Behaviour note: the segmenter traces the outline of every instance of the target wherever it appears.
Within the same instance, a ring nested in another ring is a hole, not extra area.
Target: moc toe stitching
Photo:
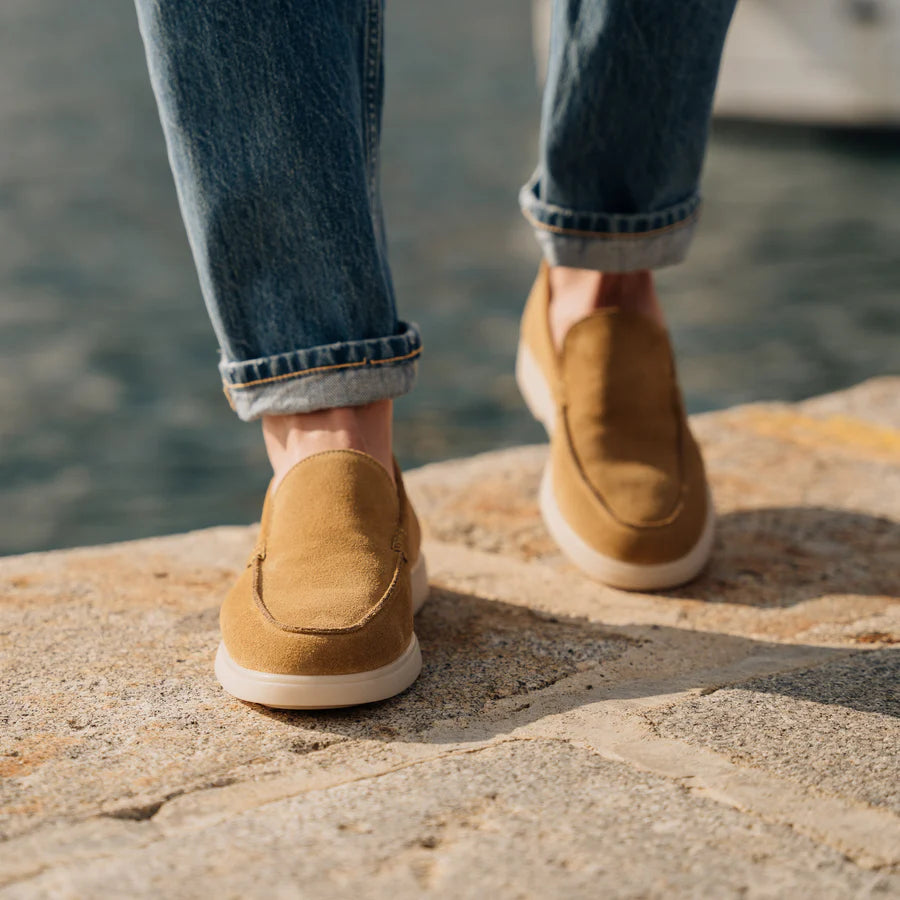
[[[394,595],[401,579],[403,567],[406,557],[402,550],[397,550],[398,556],[390,583],[382,596],[361,619],[351,625],[336,627],[311,627],[290,625],[277,619],[266,606],[262,594],[262,562],[264,557],[257,558],[253,575],[253,598],[257,607],[268,622],[283,631],[295,634],[318,635],[332,635],[352,633],[360,630],[370,623],[389,602]]]
[[[679,422],[679,447],[677,453],[678,458],[679,486],[677,498],[671,511],[663,517],[638,521],[630,520],[619,513],[610,501],[605,498],[602,492],[590,479],[585,470],[572,439],[565,407],[561,407],[560,411],[567,450],[583,484],[600,505],[603,511],[618,524],[625,528],[637,530],[650,530],[664,528],[675,523],[684,511],[688,491],[685,476],[682,427]]]

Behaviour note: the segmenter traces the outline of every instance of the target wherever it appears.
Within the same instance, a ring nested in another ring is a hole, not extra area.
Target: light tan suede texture
[[[337,675],[371,671],[396,660],[408,646],[414,629],[409,571],[419,556],[420,528],[405,492],[399,469],[395,467],[396,489],[384,467],[368,455],[350,449],[317,453],[292,467],[273,496],[267,493],[257,545],[246,568],[224,601],[219,617],[223,639],[231,658],[241,666],[260,672],[299,675]]]
[[[699,539],[709,512],[707,484],[701,453],[688,427],[667,332],[644,316],[615,309],[602,309],[574,324],[565,337],[561,355],[553,347],[548,318],[550,295],[548,269],[543,264],[523,314],[522,338],[540,368],[556,400],[556,418],[551,444],[551,467],[554,496],[562,514],[574,531],[594,550],[625,562],[640,564],[666,563],[686,555]]]
[[[546,261],[542,261],[539,271],[525,306],[520,326],[520,339],[528,348],[537,364],[541,370],[554,397],[558,408],[563,399],[561,390],[562,386],[558,371],[559,365],[558,356],[552,341],[549,322],[550,287],[549,282],[549,268]]]

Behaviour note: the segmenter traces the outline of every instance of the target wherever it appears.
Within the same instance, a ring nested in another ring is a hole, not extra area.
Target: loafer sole
[[[335,675],[296,675],[262,672],[240,666],[230,656],[224,642],[220,642],[215,659],[215,674],[223,688],[236,699],[280,709],[322,709],[348,707],[385,700],[404,691],[417,679],[422,667],[422,658],[417,638],[414,633],[403,653],[394,661],[380,668],[364,672]],[[420,555],[410,574],[414,612],[419,612],[429,593],[424,555]]]
[[[610,586],[631,591],[650,591],[676,587],[693,579],[705,566],[711,554],[715,530],[715,515],[709,511],[700,537],[688,553],[674,560],[661,563],[638,564],[625,562],[601,553],[587,544],[570,526],[556,503],[552,483],[552,476],[548,465],[544,471],[540,491],[539,505],[545,525],[556,543],[571,562],[588,575]],[[710,497],[707,508],[713,510]]]

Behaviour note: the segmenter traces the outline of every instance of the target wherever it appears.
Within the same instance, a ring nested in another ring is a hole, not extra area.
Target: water
[[[0,552],[8,553],[137,537],[215,524],[252,521],[268,476],[256,427],[237,422],[222,397],[215,369],[216,353],[181,227],[131,4],[104,0],[82,5],[59,0],[5,0],[0,9]],[[427,344],[419,389],[398,403],[398,447],[407,466],[542,438],[518,399],[512,377],[518,315],[538,260],[533,238],[516,211],[515,192],[533,167],[537,112],[529,18],[522,0],[433,4],[391,0],[388,27],[388,101],[384,145],[384,187],[396,283],[404,315],[421,324]],[[757,399],[798,399],[898,369],[900,254],[900,149],[896,140],[729,127],[716,131],[705,177],[706,212],[690,263],[661,277],[689,406],[694,412]]]

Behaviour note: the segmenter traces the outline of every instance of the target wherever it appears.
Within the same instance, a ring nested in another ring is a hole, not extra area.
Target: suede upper
[[[395,469],[397,488],[377,460],[354,450],[336,450],[316,454],[295,465],[265,500],[259,539],[248,564],[224,602],[220,616],[223,639],[232,659],[243,667],[263,672],[303,675],[330,675],[372,671],[400,657],[412,637],[412,604],[409,573],[419,554],[419,525],[404,492],[399,469]]]
[[[653,564],[680,558],[692,548],[699,538],[707,518],[708,495],[702,458],[688,426],[678,386],[671,348],[665,330],[643,315],[612,309],[601,309],[573,325],[565,337],[561,355],[553,348],[548,319],[550,295],[547,265],[543,266],[528,301],[522,322],[522,339],[549,385],[557,406],[551,442],[551,466],[554,497],[565,519],[582,540],[598,552],[626,562]]]
[[[665,332],[641,316],[606,309],[576,323],[566,335],[561,361],[561,370],[568,441],[584,475],[619,522],[636,525],[662,524],[677,514],[682,492],[682,417],[673,378],[670,352]]]

